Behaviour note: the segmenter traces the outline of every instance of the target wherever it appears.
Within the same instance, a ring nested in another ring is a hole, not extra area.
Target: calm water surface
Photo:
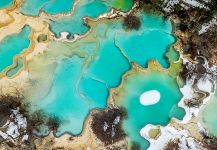
[[[0,72],[1,72],[9,66],[13,64],[13,60],[15,56],[19,54],[25,49],[29,47],[30,42],[29,37],[31,30],[32,29],[28,26],[26,26],[17,34],[13,34],[6,37],[1,41],[0,42],[0,59],[2,63],[0,63]]]
[[[3,9],[8,7],[12,5],[13,4],[13,0],[1,0],[0,3],[0,9]]]
[[[216,88],[215,92],[214,96],[213,94],[210,100],[202,109],[200,113],[200,119],[202,124],[208,131],[211,135],[217,136],[217,114],[216,116],[217,112],[217,108],[216,110],[217,102],[217,90]]]
[[[157,71],[151,71],[144,75],[144,74],[136,72],[131,75],[127,77],[123,84],[123,88],[119,94],[120,98],[116,100],[118,105],[127,109],[128,115],[127,119],[123,121],[123,126],[128,136],[131,143],[134,142],[140,145],[142,149],[149,147],[149,142],[140,136],[140,131],[145,125],[149,124],[160,125],[164,126],[167,125],[171,118],[174,117],[181,119],[185,114],[184,109],[178,108],[177,104],[180,100],[182,96],[177,83],[175,79],[168,75]],[[149,91],[151,90],[156,90],[160,92],[161,96],[160,100],[157,104],[146,106],[142,106],[139,99],[143,92]]]
[[[103,20],[93,25],[93,29],[87,36],[72,43],[62,42],[52,42],[48,48],[47,52],[36,57],[28,63],[30,77],[34,86],[28,87],[26,94],[27,100],[32,101],[32,110],[43,110],[49,115],[58,116],[62,121],[58,130],[57,135],[67,132],[74,134],[79,134],[82,130],[83,124],[90,110],[96,108],[105,108],[108,95],[109,89],[117,87],[120,83],[122,75],[131,69],[131,62],[134,62],[143,67],[147,67],[147,61],[155,59],[165,68],[169,67],[169,63],[165,56],[168,46],[174,42],[175,40],[172,34],[172,27],[170,21],[165,21],[160,17],[149,15],[142,13],[136,14],[142,19],[142,26],[138,31],[134,30],[130,31],[123,29],[123,19]],[[181,118],[183,114],[183,110],[179,112],[176,106],[181,97],[180,93],[177,86],[176,81],[167,75],[157,75],[153,73],[147,76],[139,75],[132,76],[132,82],[129,87],[127,82],[126,84],[129,95],[123,104],[128,110],[130,120],[126,120],[124,127],[132,140],[140,143],[140,140],[147,143],[137,132],[148,123],[154,123],[166,125],[172,116]],[[150,108],[141,107],[136,100],[135,93],[139,94],[151,88],[157,88],[162,94],[162,99],[159,105],[165,107],[153,106],[159,116],[158,120],[153,118],[156,116],[150,116]],[[57,33],[61,32],[62,28],[73,30],[73,18],[63,20],[63,26],[59,20],[59,25],[55,26],[55,22],[51,26],[53,30]],[[94,8],[100,8],[93,14],[87,14],[95,16],[99,15],[104,9],[107,10],[108,6],[98,3],[88,3],[82,7],[89,7],[92,9],[83,9],[84,13],[90,11]],[[133,112],[138,106],[137,110],[142,112],[139,114],[140,119],[132,117],[136,114]],[[82,26],[80,26],[78,20],[74,20],[78,25],[74,29],[83,32]],[[69,20],[72,21],[72,26],[65,26]],[[130,127],[136,130],[133,134],[129,130]],[[138,77],[138,81],[133,79]],[[162,111],[157,111],[160,107]],[[125,124],[129,124],[128,128]],[[141,81],[141,83],[134,82]],[[139,122],[134,121],[139,120]]]

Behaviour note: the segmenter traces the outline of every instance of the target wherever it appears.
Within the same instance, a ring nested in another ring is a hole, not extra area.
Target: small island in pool
[[[0,148],[5,149],[46,149],[105,150],[110,149],[133,150],[181,149],[212,150],[217,149],[217,120],[215,116],[217,104],[216,92],[217,68],[217,11],[216,7],[217,3],[213,0],[207,1],[179,1],[165,0],[153,1],[131,0],[26,0],[5,0],[0,3],[0,116]]]

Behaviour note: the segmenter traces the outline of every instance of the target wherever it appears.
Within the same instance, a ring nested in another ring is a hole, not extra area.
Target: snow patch
[[[2,128],[2,130],[0,132],[0,136],[4,138],[5,139],[12,138],[14,139],[20,136],[24,136],[22,138],[22,140],[28,140],[28,135],[24,133],[26,133],[27,123],[26,117],[25,117],[19,112],[19,108],[16,109],[12,110],[11,109],[11,113],[10,117],[7,122]],[[21,133],[19,132],[20,128],[23,132]]]
[[[216,17],[214,18],[209,22],[204,24],[203,24],[201,28],[198,32],[199,35],[204,33],[208,31],[209,28],[215,25],[217,25],[217,21]]]
[[[201,78],[200,80],[199,78],[197,85],[199,89],[199,90],[211,93],[213,88],[212,89],[213,85],[212,83],[209,79],[205,78]]]
[[[151,105],[158,103],[160,100],[160,96],[161,98],[160,93],[160,92],[156,90],[149,90],[151,91],[147,91],[143,93],[140,97],[140,103],[145,106],[150,105]]]
[[[158,139],[151,139],[148,137],[148,133],[151,128],[155,128],[155,126],[150,124],[148,124],[143,128],[141,129],[140,134],[150,142],[150,147],[147,149],[150,150],[163,149],[167,143],[171,140],[179,139],[179,148],[184,150],[185,149],[201,149],[199,145],[194,141],[194,139],[189,136],[189,132],[186,130],[178,130],[173,127],[168,126],[164,127],[160,126],[161,134]]]
[[[18,130],[18,126],[13,123],[15,122],[10,122],[10,124],[8,126],[7,132],[6,130],[7,135],[11,136],[12,138],[16,138],[20,135]]]

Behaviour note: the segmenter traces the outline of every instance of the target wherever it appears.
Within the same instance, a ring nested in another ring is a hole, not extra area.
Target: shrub
[[[127,29],[134,30],[132,29],[136,30],[140,30],[139,29],[141,25],[141,22],[139,17],[133,15],[129,15],[125,17],[124,20],[124,27],[126,27]]]

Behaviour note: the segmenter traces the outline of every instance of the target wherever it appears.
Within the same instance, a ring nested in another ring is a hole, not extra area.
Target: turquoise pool
[[[210,100],[202,109],[199,115],[200,116],[200,120],[202,124],[208,131],[211,135],[217,136],[217,127],[216,129],[217,123],[217,114],[216,116],[217,111],[216,107],[217,103],[217,90],[216,88],[215,92],[214,96],[213,94]]]
[[[74,2],[74,0],[25,0],[23,4],[21,5],[20,12],[26,15],[37,16],[41,10],[49,14],[55,15],[56,14],[61,13],[65,13],[70,12],[73,6]]]
[[[23,14],[32,16],[36,16],[42,11],[43,11],[49,14],[54,15],[62,13],[70,13],[72,9],[75,2],[75,0],[25,0],[21,6],[20,10]],[[100,8],[101,6],[98,5],[102,5],[104,6],[102,7],[112,8],[114,8],[118,10],[126,12],[127,11],[133,6],[133,0],[112,0],[108,1],[98,0],[80,0],[79,2],[78,0],[78,5],[76,9],[79,11],[75,12],[75,13],[79,13],[77,15],[85,14],[84,13],[85,11],[90,13],[87,14],[94,14],[99,12],[103,10],[102,14],[103,13],[108,12],[103,9],[105,8]],[[0,3],[0,8],[3,7],[10,5],[12,2],[12,0],[5,0],[1,2]],[[82,17],[80,17],[79,20],[82,20]],[[84,5],[90,5],[88,6],[81,6]],[[98,6],[96,7],[97,4]],[[93,10],[95,11],[90,11]]]
[[[52,19],[50,22],[51,30],[55,33],[57,37],[59,37],[61,32],[69,32],[71,35],[71,39],[75,33],[81,35],[85,33],[89,30],[89,28],[88,26],[84,24],[83,18],[86,17],[95,18],[99,16],[99,15],[109,11],[110,9],[111,8],[98,0],[81,0],[75,8],[75,9],[72,15],[59,18],[60,19]]]
[[[93,30],[90,31],[89,35],[72,43],[64,42],[51,42],[47,49],[46,53],[40,54],[26,64],[29,69],[29,75],[31,80],[30,87],[27,87],[25,94],[26,100],[32,102],[31,111],[42,110],[49,115],[53,115],[61,119],[61,124],[56,134],[60,135],[65,132],[69,132],[72,134],[76,135],[81,133],[85,119],[91,109],[100,108],[105,108],[109,93],[109,89],[117,87],[120,83],[122,76],[132,68],[130,63],[134,62],[143,67],[147,67],[147,62],[152,59],[156,60],[165,68],[169,67],[169,63],[164,56],[167,50],[167,47],[175,41],[175,40],[172,34],[172,27],[170,21],[165,21],[160,17],[145,14],[141,12],[137,14],[142,20],[142,27],[137,31],[134,30],[130,31],[123,29],[123,19],[121,18],[117,19],[101,20],[97,23],[92,24]],[[168,108],[165,108],[165,112],[164,116],[169,115]],[[97,8],[102,6],[100,3],[97,3],[93,6]],[[161,119],[164,123],[168,122],[168,118]],[[172,99],[171,105],[177,101]],[[61,26],[57,26],[58,31]],[[173,99],[177,98],[175,94]],[[177,92],[177,88],[173,90]],[[170,81],[169,79],[164,82]]]
[[[11,77],[17,74],[21,69],[21,67],[22,69],[24,65],[23,58],[18,58],[16,63],[17,63],[15,67],[10,69],[7,73],[6,72],[7,77]]]
[[[148,73],[144,74],[135,71],[125,79],[123,83],[123,88],[119,89],[121,92],[116,93],[117,99],[114,99],[118,106],[126,108],[128,115],[127,119],[123,123],[123,127],[127,134],[129,139],[130,143],[136,143],[140,145],[141,149],[145,149],[149,146],[149,142],[144,139],[144,138],[140,136],[140,130],[148,124],[160,125],[164,126],[167,125],[171,118],[175,117],[181,120],[185,114],[184,109],[178,107],[177,105],[180,100],[182,96],[175,78],[173,78],[167,74],[162,73],[158,71],[149,71]],[[151,91],[149,90],[155,90],[159,91],[161,96],[160,100],[157,104],[145,106],[141,104],[139,99],[143,92]]]
[[[133,3],[133,1],[131,0],[114,0],[110,1],[92,0],[81,0],[77,5],[72,15],[68,16],[65,16],[58,19],[51,19],[50,23],[51,27],[51,30],[55,33],[57,37],[59,37],[61,32],[69,32],[71,36],[69,37],[73,39],[73,35],[76,34],[81,35],[85,33],[89,30],[89,27],[84,23],[83,18],[85,17],[89,17],[93,19],[97,18],[100,14],[103,14],[108,12],[114,7],[123,11],[127,11],[128,10],[132,7]]]
[[[130,10],[132,8],[133,4],[133,0],[108,0],[110,1],[105,1],[103,2],[114,8],[118,10],[120,10],[124,12],[126,12]]]
[[[19,54],[25,49],[29,47],[30,42],[29,37],[31,30],[32,29],[28,26],[25,26],[19,33],[10,35],[6,37],[1,41],[0,42],[0,58],[1,62],[5,62],[4,63],[0,63],[0,72],[1,72],[9,66],[13,64],[13,60],[15,56]]]
[[[12,5],[13,4],[13,0],[1,0],[0,3],[0,9],[3,9],[8,7]]]

